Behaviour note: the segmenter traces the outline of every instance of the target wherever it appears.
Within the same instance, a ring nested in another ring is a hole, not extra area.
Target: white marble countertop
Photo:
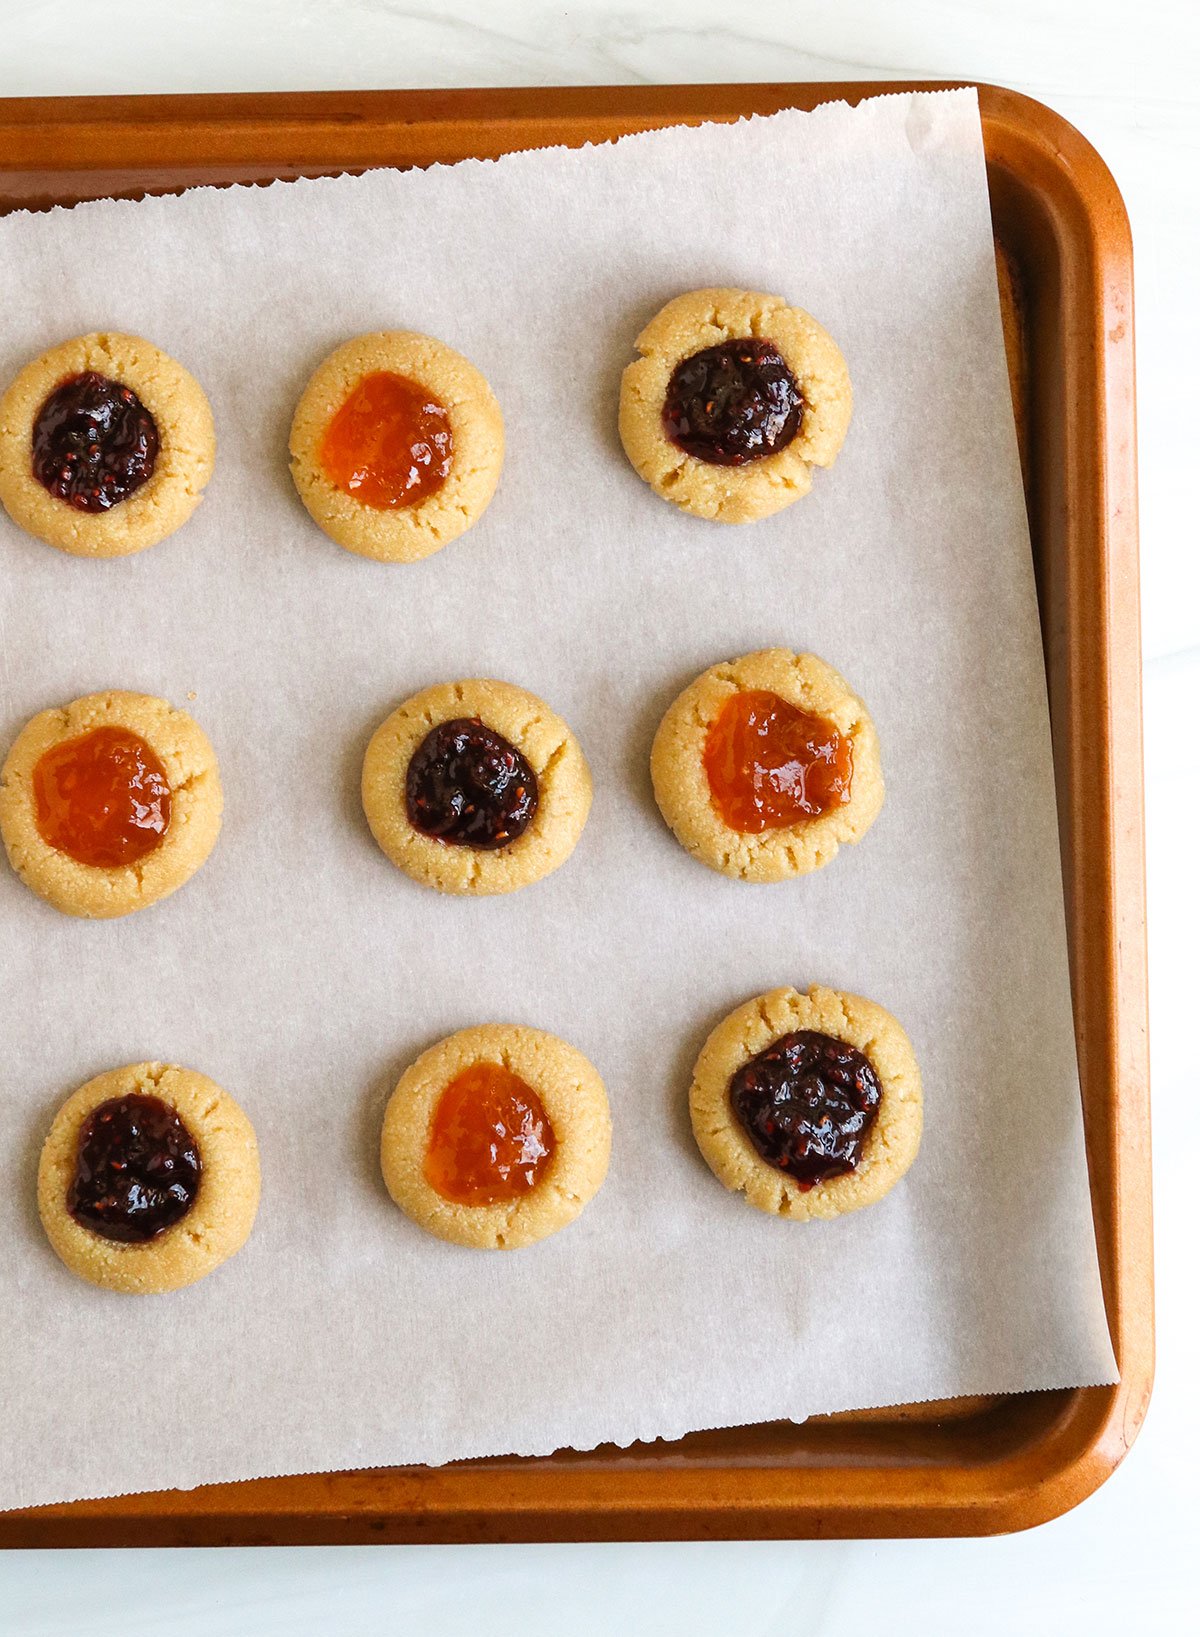
[[[1180,1126],[1197,1085],[1190,1045],[1200,873],[1194,839],[1200,802],[1200,570],[1193,498],[1196,369],[1200,368],[1200,219],[1195,178],[1200,152],[1200,7],[1192,0],[670,0],[548,5],[532,0],[178,0],[156,7],[143,0],[0,0],[0,95],[275,89],[949,77],[1001,81],[1052,104],[1091,139],[1112,167],[1133,218],[1136,258],[1153,1046],[1159,1370],[1154,1401],[1141,1440],[1109,1484],[1072,1514],[1029,1534],[990,1541],[422,1548],[166,1553],[14,1553],[0,1558],[0,1632],[5,1637],[53,1637],[85,1627],[90,1636],[259,1637],[398,1631],[517,1634],[780,1634],[793,1629],[867,1637],[885,1633],[1154,1633],[1159,1637],[1200,1628],[1193,1560],[1200,1379],[1190,1144]]]

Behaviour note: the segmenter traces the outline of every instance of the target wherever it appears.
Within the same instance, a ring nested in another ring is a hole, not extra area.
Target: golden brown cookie
[[[0,400],[0,499],[17,525],[66,553],[101,558],[137,553],[173,533],[193,514],[212,471],[216,444],[211,408],[198,382],[175,360],[141,337],[106,331],[75,338],[49,350],[22,369]]]
[[[391,1197],[415,1222],[436,1236],[467,1247],[511,1249],[529,1245],[565,1227],[583,1210],[605,1180],[610,1156],[611,1122],[604,1084],[592,1064],[573,1047],[546,1032],[512,1025],[486,1025],[462,1030],[425,1051],[403,1074],[385,1112],[381,1142],[382,1172]]]
[[[809,493],[812,467],[833,464],[852,419],[853,398],[846,363],[832,338],[809,314],[774,295],[728,288],[709,288],[684,293],[668,303],[636,338],[639,359],[624,369],[620,394],[619,431],[626,452],[636,471],[662,496],[692,515],[727,523],[745,523],[769,516]]]
[[[776,881],[810,872],[832,861],[840,845],[860,840],[877,816],[885,799],[877,736],[867,708],[835,670],[813,655],[768,648],[713,666],[689,685],[667,710],[657,731],[650,756],[655,798],[669,826],[689,853],[718,872],[746,881]]]
[[[563,864],[574,849],[588,817],[592,792],[590,771],[577,740],[564,721],[534,694],[506,682],[479,678],[431,686],[404,702],[376,730],[365,753],[361,797],[370,828],[386,857],[413,879],[444,893],[485,895],[511,892],[541,879]]]
[[[204,732],[187,713],[151,696],[113,690],[78,698],[67,706],[41,712],[23,727],[0,770],[0,831],[11,865],[27,886],[63,913],[86,918],[117,918],[154,903],[182,886],[208,858],[220,830],[223,798],[215,753]]]
[[[761,1211],[797,1220],[834,1217],[877,1202],[901,1179],[918,1154],[923,1122],[921,1077],[908,1037],[892,1014],[868,999],[814,985],[805,993],[783,987],[751,999],[731,1013],[710,1033],[695,1066],[689,1100],[693,1132],[704,1158],[718,1179]],[[764,1145],[777,1159],[787,1161],[805,1182],[763,1156]],[[830,1037],[827,1046],[811,1036]]]
[[[197,1282],[240,1249],[252,1230],[260,1198],[260,1171],[255,1133],[249,1119],[230,1095],[204,1075],[190,1069],[153,1062],[127,1066],[101,1074],[77,1090],[57,1112],[41,1153],[37,1187],[39,1212],[50,1243],[66,1266],[93,1284],[124,1293],[161,1293]]]
[[[504,427],[500,408],[485,378],[468,360],[441,342],[414,332],[375,332],[349,339],[318,366],[297,404],[290,437],[291,470],[299,495],[317,524],[337,543],[357,554],[387,562],[414,562],[439,550],[477,522],[494,495],[504,457]]]

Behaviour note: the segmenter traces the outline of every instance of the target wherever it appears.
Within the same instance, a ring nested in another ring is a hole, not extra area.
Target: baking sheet
[[[145,332],[193,369],[212,397],[221,448],[205,505],[182,533],[138,558],[98,565],[70,560],[0,523],[0,725],[6,745],[33,711],[106,685],[159,693],[191,709],[215,740],[226,788],[226,826],[214,858],[176,898],[123,922],[89,925],[64,919],[0,873],[5,1095],[0,1108],[0,1293],[9,1320],[0,1362],[3,1506],[274,1473],[671,1437],[701,1427],[925,1398],[1114,1380],[1093,1244],[1073,1050],[1041,651],[996,297],[981,141],[973,93],[955,91],[628,139],[615,147],[56,212],[0,222],[6,312],[0,375],[70,333],[110,326]],[[774,984],[819,980],[872,995],[908,1027],[926,1076],[926,1141],[910,1177],[879,1207],[832,1224],[774,1223],[723,1193],[696,1154],[686,1123],[687,1072],[708,1029],[737,1002]],[[856,387],[856,419],[838,465],[790,512],[740,531],[683,518],[636,480],[614,436],[616,384],[640,325],[673,293],[712,282],[779,290],[812,310],[843,345]],[[717,659],[774,642],[821,653],[866,697],[880,730],[889,803],[866,841],[806,881],[758,888],[724,880],[687,859],[662,825],[649,792],[648,746],[661,711],[689,677]],[[35,1155],[54,1107],[91,1073],[145,1056],[185,1061],[227,1085],[255,1120],[264,1157],[264,1208],[247,1249],[201,1286],[136,1301],[91,1290],[60,1268],[42,1239],[32,1198]],[[390,1205],[377,1174],[377,1126],[395,1078],[419,1050],[450,1029],[501,1018],[552,1029],[585,1050],[607,1078],[616,1126],[611,1178],[577,1225],[543,1245],[505,1257],[431,1242]],[[505,900],[443,901],[395,873],[370,841],[356,795],[365,740],[395,702],[431,680],[497,674],[539,691],[578,731],[597,779],[593,816],[572,862],[548,881]],[[425,564],[387,568],[341,553],[306,519],[286,474],[286,429],[310,368],[347,334],[386,326],[423,328],[465,351],[490,378],[506,414],[510,450],[498,497],[478,528]]]

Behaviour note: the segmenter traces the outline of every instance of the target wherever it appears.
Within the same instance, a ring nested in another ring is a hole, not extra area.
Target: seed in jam
[[[171,793],[165,768],[153,750],[140,736],[122,727],[104,726],[62,742],[45,751],[34,766],[32,778],[36,827],[43,841],[84,865],[112,868],[135,863],[161,845],[171,818]]]
[[[767,689],[735,692],[724,704],[710,727],[705,744],[703,760],[713,801],[725,825],[744,834],[789,827],[850,801],[853,766],[853,744],[828,721],[794,706]]]
[[[130,387],[89,370],[62,381],[42,403],[32,427],[32,474],[52,495],[87,513],[103,513],[129,497],[152,476],[161,445],[156,421]]]
[[[424,1179],[449,1203],[482,1206],[518,1200],[537,1185],[557,1147],[553,1129],[537,1092],[516,1074],[498,1064],[481,1060],[461,1072],[444,1088],[434,1112],[424,1164]]]
[[[406,805],[409,822],[422,833],[443,842],[497,851],[519,839],[533,819],[538,807],[538,780],[531,766],[515,745],[476,718],[459,718],[440,723],[430,731],[412,756],[406,775]]]
[[[667,437],[687,454],[711,464],[737,467],[786,449],[800,431],[805,405],[799,385],[783,357],[772,343],[763,339],[730,340],[704,349],[678,362],[670,378],[664,399],[663,422]]]
[[[387,510],[414,505],[439,490],[450,472],[454,440],[447,408],[427,389],[407,377],[381,370],[364,377],[351,392],[328,424],[320,449],[320,461],[329,479],[342,491],[373,509]]]
[[[148,1243],[184,1217],[192,1206],[200,1186],[201,1162],[198,1146],[175,1110],[156,1096],[133,1093],[103,1102],[86,1118],[80,1130],[74,1175],[67,1194],[67,1209],[77,1223],[106,1239],[130,1243]]]
[[[730,1080],[730,1105],[758,1153],[773,1166],[794,1178],[805,1192],[825,1179],[854,1171],[861,1157],[863,1146],[877,1114],[881,1096],[880,1080],[868,1057],[848,1043],[817,1031],[798,1031],[784,1035],[748,1061]]]

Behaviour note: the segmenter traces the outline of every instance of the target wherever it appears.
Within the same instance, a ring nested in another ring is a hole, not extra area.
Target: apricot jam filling
[[[385,370],[366,375],[353,389],[329,422],[320,447],[319,460],[333,485],[368,507],[383,511],[412,506],[438,492],[449,474],[453,453],[453,437],[448,412],[436,396],[415,381]]]
[[[133,864],[162,844],[170,822],[172,799],[165,767],[148,743],[138,735],[123,727],[102,726],[53,746],[36,761],[32,779],[36,828],[44,843],[87,866],[112,868]]]
[[[424,1164],[424,1178],[448,1203],[472,1206],[485,1206],[519,1200],[538,1184],[553,1156],[557,1142],[539,1094],[516,1074],[499,1064],[482,1060],[461,1071],[443,1090],[434,1111]]]
[[[713,802],[725,825],[744,834],[792,826],[850,801],[853,766],[852,743],[832,723],[801,709],[766,689],[735,692],[724,704],[709,729],[702,758]]]

